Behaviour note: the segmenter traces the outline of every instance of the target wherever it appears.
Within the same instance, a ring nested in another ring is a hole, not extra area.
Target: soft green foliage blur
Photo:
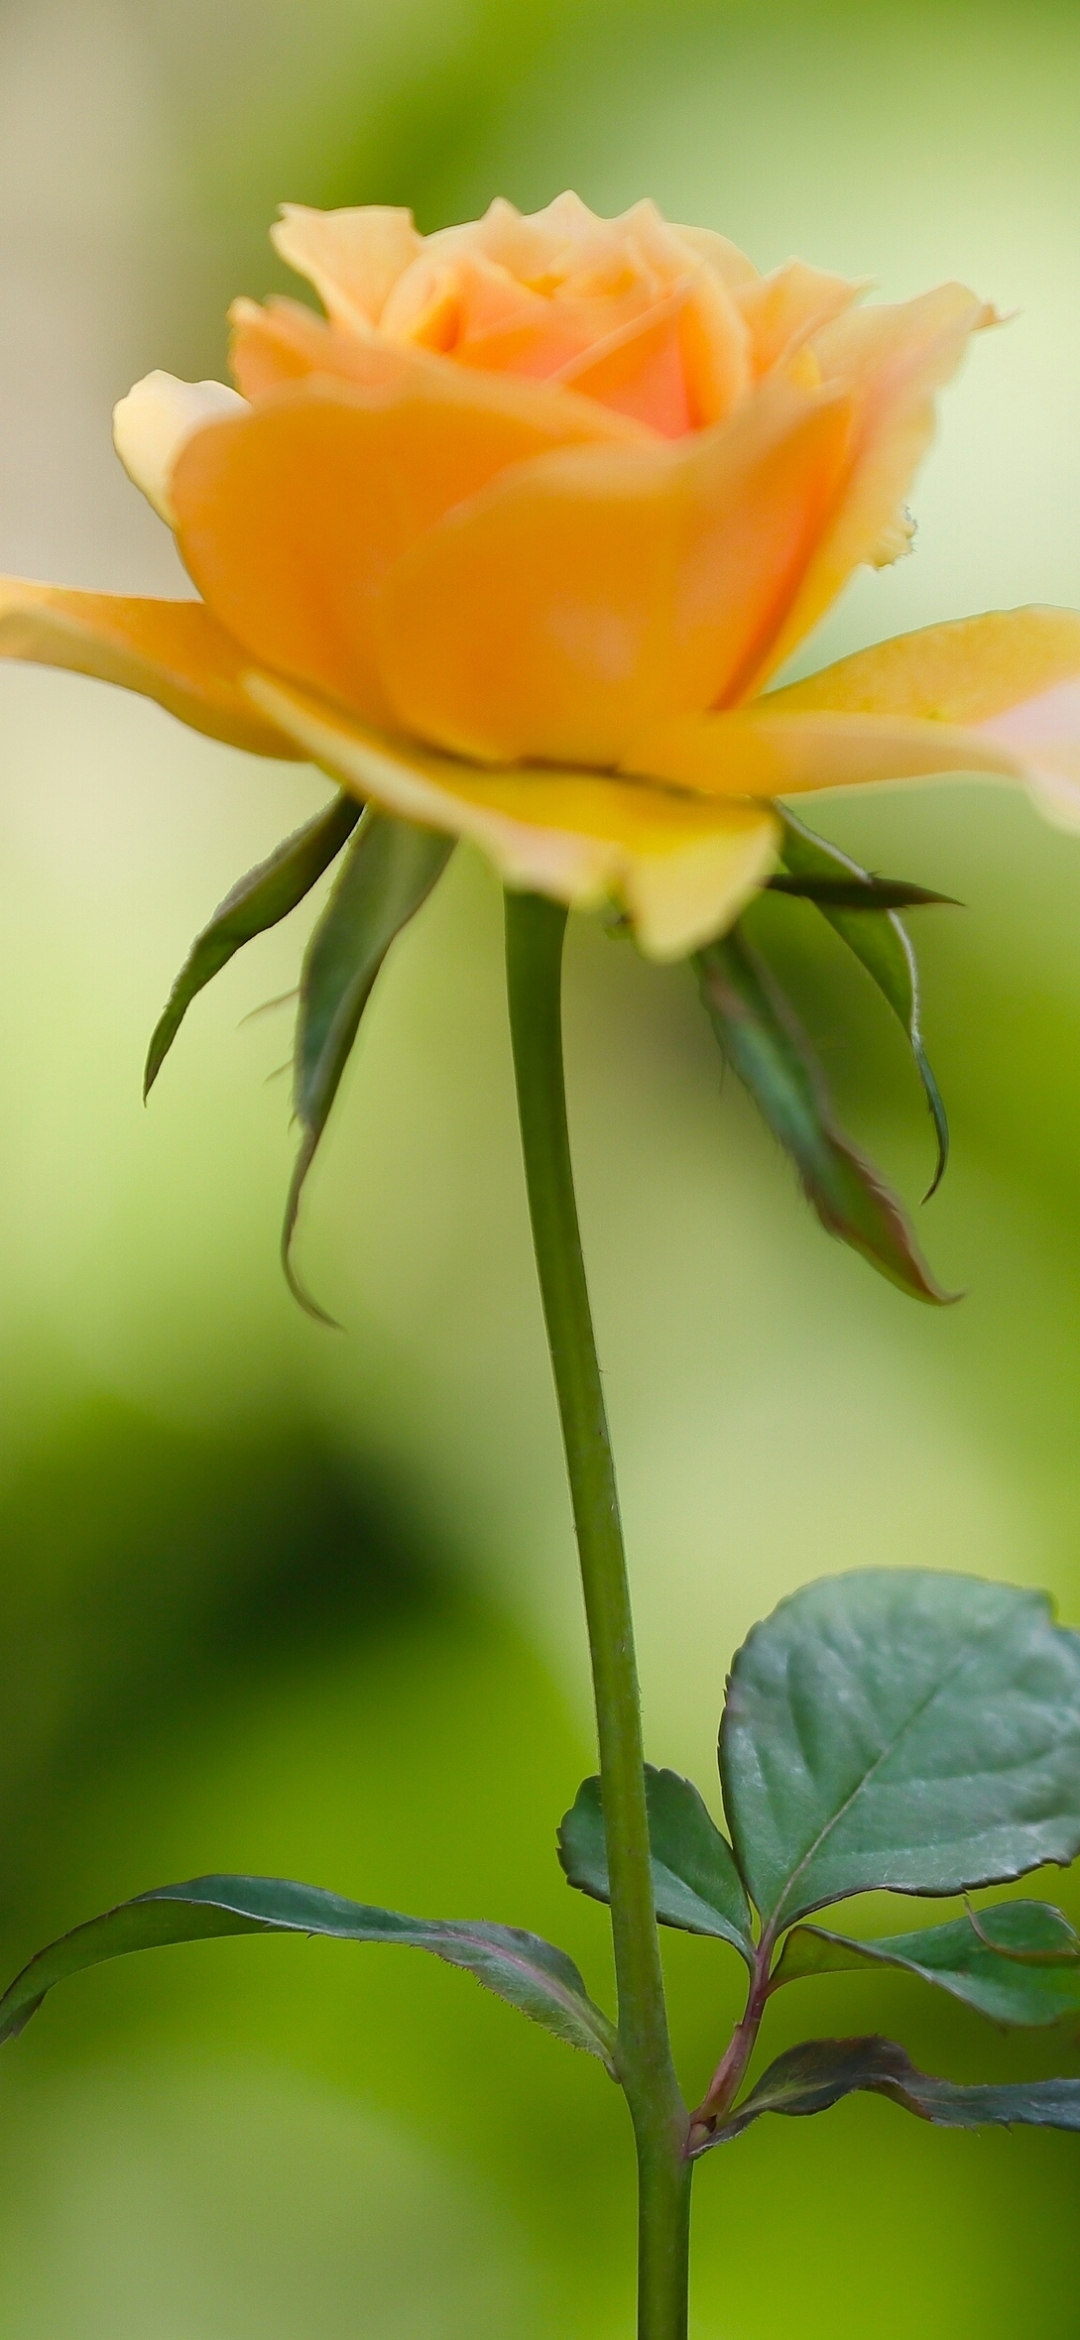
[[[306,1199],[299,1259],[344,1337],[304,1320],[283,1289],[275,1249],[293,1144],[284,1081],[290,1009],[241,1020],[295,983],[305,913],[237,959],[193,1010],[144,1116],[138,1095],[145,1041],[192,936],[236,875],[323,801],[317,778],[215,749],[146,706],[63,676],[2,674],[0,1197],[2,1954],[7,1970],[51,1934],[134,1891],[214,1868],[286,1873],[408,1910],[520,1922],[566,1945],[599,1996],[611,1993],[603,1912],[565,1888],[553,1828],[592,1759],[578,1594],[516,1152],[494,880],[463,852],[382,981]],[[226,299],[284,282],[264,240],[276,201],[413,201],[422,226],[476,213],[498,190],[531,207],[569,183],[605,211],[650,191],[669,214],[722,227],[768,266],[794,251],[903,295],[958,274],[1017,317],[975,350],[916,491],[915,558],[854,585],[806,662],[935,618],[1032,599],[1080,603],[1079,21],[1065,7],[686,0],[6,0],[0,20],[0,566],[91,585],[175,590],[172,551],[110,455],[109,404],[149,367],[220,372]],[[962,898],[966,908],[918,913],[929,1048],[953,1115],[954,1161],[919,1230],[956,1309],[918,1309],[823,1236],[720,1065],[691,981],[577,921],[568,962],[572,1103],[586,1233],[636,1582],[650,1758],[690,1772],[716,1809],[713,1739],[731,1650],[783,1591],[826,1569],[918,1563],[1045,1585],[1080,1623],[1080,847],[1007,791],[959,785],[830,801],[821,823],[862,862]],[[184,1948],[87,1975],[58,1995],[0,2068],[0,2336],[15,2340],[625,2340],[631,2309],[631,2177],[622,2107],[606,2078],[450,1972],[400,1952],[274,1940]],[[1066,2136],[931,2133],[880,2102],[853,2101],[812,2123],[767,2121],[698,2174],[694,2340],[995,2340],[1075,2332],[1078,2144]],[[806,907],[774,900],[758,914],[803,998],[848,1120],[915,1201],[933,1160],[918,1084],[885,1008]],[[1009,2041],[899,1974],[807,1981],[774,2014],[768,2052],[809,2031],[883,2029],[954,2079],[1080,2069],[1070,2040]],[[703,2086],[737,2002],[739,1961],[721,1945],[680,1937],[666,1946],[685,2085]],[[847,1916],[892,1929],[954,1911],[896,1903]],[[1080,1887],[1054,1873],[1025,1887],[1080,1913]]]

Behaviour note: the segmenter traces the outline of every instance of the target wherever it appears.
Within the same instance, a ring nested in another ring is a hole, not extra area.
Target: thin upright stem
[[[639,2340],[686,2340],[690,2165],[684,2155],[688,2123],[672,2063],[652,1890],[639,1698],[630,1597],[612,1456],[580,1240],[566,1114],[561,1021],[561,970],[566,911],[540,896],[508,893],[506,903],[508,996],[524,1160],[535,1251],[558,1402],[578,1547],[591,1658],[610,1883],[611,1918],[618,1997],[618,2063],[634,2127],[639,2171]]]

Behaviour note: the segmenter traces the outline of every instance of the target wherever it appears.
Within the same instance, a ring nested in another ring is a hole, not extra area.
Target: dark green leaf
[[[848,2039],[819,2039],[800,2044],[778,2058],[726,2122],[697,2146],[698,2153],[737,2136],[766,2111],[799,2117],[823,2111],[857,2090],[877,2093],[936,2126],[968,2129],[988,2125],[1009,2126],[1019,2124],[1080,2131],[1080,2079],[1056,2079],[1021,2084],[963,2086],[920,2073],[901,2046],[879,2037]]]
[[[1068,1863],[1080,1849],[1080,1635],[1056,1626],[1046,1596],[955,1573],[867,1570],[823,1580],[796,1593],[753,1629],[734,1661],[719,1744],[726,1811],[741,1872],[765,1921],[776,1928],[850,1894],[880,1888],[945,1896],[1019,1876],[1045,1862]]]
[[[193,999],[242,946],[279,922],[303,899],[345,843],[360,818],[362,807],[356,799],[342,791],[327,807],[275,849],[269,857],[237,882],[193,945],[151,1038],[144,1076],[144,1097],[148,1094]]]
[[[729,1846],[691,1782],[670,1771],[645,1767],[654,1895],[658,1921],[676,1928],[725,1940],[752,1964],[754,1948],[749,1904]],[[563,1817],[558,1836],[559,1858],[570,1884],[605,1904],[611,1898],[599,1778],[590,1778],[583,1782],[571,1810]]]
[[[227,1934],[284,1931],[358,1942],[393,1943],[425,1950],[473,1974],[484,1986],[568,2043],[597,2056],[614,2075],[614,2030],[607,2018],[590,2000],[579,1972],[567,1955],[530,1933],[494,1924],[421,1919],[358,1904],[321,1889],[279,1879],[217,1875],[167,1887],[139,1897],[74,1930],[34,1957],[0,2000],[0,2041],[17,2035],[55,1984],[92,1965],[138,1950]]]
[[[392,943],[426,899],[452,852],[453,839],[369,808],[346,857],[323,916],[313,932],[303,966],[294,1058],[294,1102],[303,1137],[288,1197],[282,1243],[285,1272],[295,1295],[314,1316],[324,1315],[304,1291],[292,1268],[291,1249],[302,1189],[331,1108],[368,999]]]
[[[905,881],[878,878],[868,873],[864,876],[785,875],[776,873],[765,882],[769,890],[806,900],[823,909],[843,909],[862,914],[915,907],[937,905],[958,906],[954,899]]]
[[[725,1056],[753,1096],[771,1130],[793,1158],[808,1198],[826,1229],[861,1252],[884,1275],[914,1297],[941,1305],[947,1298],[928,1272],[901,1206],[836,1125],[822,1072],[791,1008],[769,970],[739,928],[699,952],[697,961],[703,999]]]
[[[782,854],[791,878],[817,890],[812,895],[825,918],[860,961],[885,998],[906,1033],[934,1125],[938,1151],[936,1171],[926,1199],[936,1190],[948,1161],[949,1131],[942,1099],[927,1057],[922,1036],[917,962],[908,934],[895,911],[904,904],[944,903],[948,898],[909,887],[893,888],[899,899],[887,903],[883,895],[890,881],[875,880],[835,846],[821,839],[785,812]],[[875,896],[880,915],[870,915],[826,890],[844,881]]]
[[[1044,2026],[1080,2012],[1080,1941],[1061,1912],[1041,1903],[1017,1901],[980,1911],[976,1922],[967,1916],[913,1933],[860,1942],[811,1926],[800,1926],[788,1936],[774,1979],[780,1983],[855,1968],[894,1966],[941,1987],[1001,2025]]]

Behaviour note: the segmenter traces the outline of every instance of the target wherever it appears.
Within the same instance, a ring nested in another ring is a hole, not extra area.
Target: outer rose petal
[[[770,808],[746,805],[706,806],[692,797],[590,773],[483,769],[380,736],[263,675],[250,675],[247,686],[255,705],[290,732],[300,749],[355,792],[411,820],[471,839],[486,851],[507,884],[536,890],[584,907],[614,895],[624,903],[643,949],[655,959],[678,959],[731,923],[763,880],[775,857],[779,826]]]
[[[1080,675],[1080,614],[1072,610],[1034,606],[1008,611],[997,611],[932,626],[891,639],[850,656],[794,684],[769,693],[761,705],[779,713],[818,710],[919,716],[951,724],[981,724]]]
[[[76,671],[147,695],[194,729],[251,752],[292,761],[305,752],[257,711],[238,679],[247,660],[199,601],[164,601],[70,591],[6,577],[0,581],[0,656]]]
[[[797,684],[768,696],[762,706],[780,712],[824,709],[910,715],[968,728],[981,742],[981,752],[1008,757],[1017,775],[1029,781],[1048,815],[1070,826],[1080,825],[1080,614],[1068,610],[1032,607],[1008,612],[996,612],[924,629],[857,654]]]
[[[188,383],[159,370],[139,381],[113,410],[114,447],[131,478],[170,527],[176,526],[170,488],[172,471],[183,445],[205,422],[244,408],[245,402],[231,387],[214,381]]]
[[[570,450],[511,470],[429,532],[387,578],[378,613],[382,674],[399,728],[467,756],[608,765],[618,762],[641,731],[661,717],[721,700],[771,636],[830,506],[847,444],[851,408],[837,393],[809,395],[777,380],[744,406],[728,426],[669,447]]]
[[[271,229],[272,243],[288,265],[312,283],[332,320],[361,334],[377,322],[393,284],[423,249],[423,238],[415,231],[409,211],[373,205],[324,213],[301,205],[282,205],[282,220]]]
[[[770,693],[752,706],[727,713],[678,717],[643,734],[620,768],[716,799],[731,797],[770,800],[795,793],[894,780],[936,777],[951,772],[989,772],[1011,777],[1021,776],[1016,755],[980,731],[896,715],[849,714],[820,711],[772,713]]]
[[[873,559],[934,433],[934,395],[955,373],[972,334],[993,320],[993,313],[961,285],[949,285],[897,307],[880,306],[839,317],[807,345],[826,380],[849,387],[858,404],[847,471],[827,525],[765,655],[744,679],[744,696],[758,690],[829,607],[856,566]]]
[[[1027,782],[1053,819],[1080,827],[1080,612],[1029,607],[935,626],[873,647],[732,714],[683,718],[656,728],[637,742],[626,768],[707,794],[773,798],[807,790],[964,772],[998,774]]]
[[[375,659],[372,612],[383,579],[402,553],[455,503],[471,497],[501,470],[553,447],[601,436],[638,444],[644,434],[575,397],[516,382],[506,396],[502,383],[376,347],[370,354],[374,382],[368,387],[317,377],[296,382],[230,421],[204,428],[184,448],[172,479],[182,553],[209,606],[259,663],[308,682],[374,721],[391,721]]]

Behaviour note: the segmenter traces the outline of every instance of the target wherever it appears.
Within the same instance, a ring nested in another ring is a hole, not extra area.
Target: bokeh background
[[[515,1149],[494,880],[464,851],[382,980],[306,1202],[302,1260],[345,1335],[310,1324],[285,1295],[275,1250],[288,1164],[288,1007],[243,1020],[295,983],[305,912],[241,957],[198,1004],[145,1115],[138,1093],[145,1038],[190,938],[234,878],[322,799],[318,778],[210,746],[150,707],[72,678],[9,670],[0,675],[0,1385],[0,1950],[10,1970],[45,1937],[137,1889],[214,1868],[285,1872],[410,1910],[498,1917],[549,1932],[608,1990],[604,1916],[561,1885],[552,1831],[591,1755],[573,1555]],[[1080,19],[1045,5],[661,0],[3,0],[0,37],[0,566],[92,586],[177,589],[171,546],[111,456],[110,403],[149,367],[219,374],[227,297],[283,282],[265,239],[277,200],[412,202],[422,228],[476,214],[497,190],[532,208],[569,183],[603,212],[651,192],[670,215],[722,227],[767,267],[796,252],[904,295],[958,274],[1017,316],[975,350],[918,487],[916,557],[855,583],[813,647],[813,662],[916,623],[1031,598],[1080,603]],[[963,785],[823,805],[820,824],[864,860],[963,898],[920,922],[929,1041],[954,1121],[954,1163],[921,1228],[956,1309],[920,1311],[826,1239],[717,1059],[689,980],[574,922],[568,1000],[573,1113],[588,1245],[633,1557],[651,1757],[690,1771],[716,1805],[713,1741],[728,1657],[751,1621],[809,1575],[865,1562],[953,1567],[1047,1586],[1080,1624],[1080,848],[1007,791]],[[624,2340],[630,2325],[630,2170],[620,2104],[601,2076],[447,1970],[389,1952],[267,1940],[209,1945],[101,1970],[57,1995],[0,2072],[0,2334],[25,2340]],[[809,2124],[768,2123],[699,2172],[694,2340],[944,2340],[1073,2335],[1080,2270],[1077,2143],[1061,2136],[938,2134],[865,2100]],[[850,1123],[914,1201],[931,1151],[915,1080],[880,1004],[798,905],[771,917]],[[773,2047],[807,2030],[883,2028],[956,2077],[1080,2068],[1071,2040],[1015,2046],[899,1981],[811,1985],[774,2016]],[[667,1948],[682,2069],[696,2087],[735,2008],[734,1962],[713,1945],[674,1938]]]

